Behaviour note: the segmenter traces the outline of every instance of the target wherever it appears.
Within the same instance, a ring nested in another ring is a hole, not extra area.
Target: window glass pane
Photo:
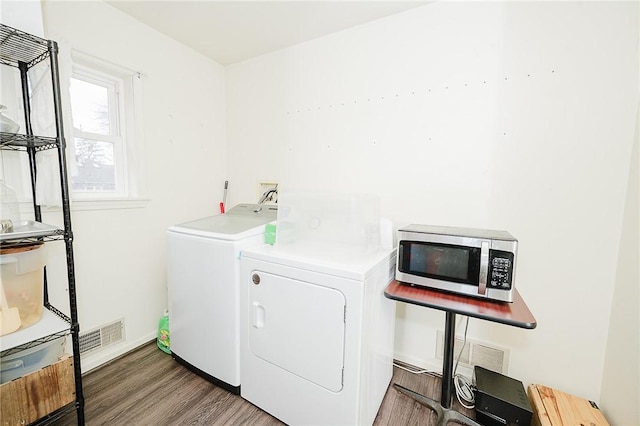
[[[108,88],[75,78],[71,78],[70,87],[70,92],[72,112],[72,116],[74,127],[82,131],[107,135],[110,134],[110,125],[108,95]]]
[[[116,188],[116,183],[114,163],[114,147],[113,143],[79,138],[74,138],[75,148],[75,156],[78,167],[78,175],[72,177],[72,185],[74,190],[85,191],[114,191]]]

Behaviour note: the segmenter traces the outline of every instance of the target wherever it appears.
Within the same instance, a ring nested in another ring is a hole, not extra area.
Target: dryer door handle
[[[257,301],[252,302],[252,323],[253,327],[258,328],[264,327],[265,313],[265,308]]]

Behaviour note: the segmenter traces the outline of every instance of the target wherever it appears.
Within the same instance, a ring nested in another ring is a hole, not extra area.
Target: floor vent
[[[122,319],[114,323],[103,326],[100,328],[80,334],[79,339],[80,353],[83,354],[100,350],[108,346],[124,340],[124,320]]]

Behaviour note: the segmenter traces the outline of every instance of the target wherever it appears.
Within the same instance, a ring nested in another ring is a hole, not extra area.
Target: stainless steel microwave
[[[406,283],[421,286],[477,297],[507,302],[513,302],[515,290],[515,270],[518,242],[509,232],[502,231],[421,225],[413,224],[398,230],[398,242],[396,280]]]

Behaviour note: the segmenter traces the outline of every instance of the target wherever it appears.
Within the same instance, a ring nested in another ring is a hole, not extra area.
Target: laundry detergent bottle
[[[171,355],[170,345],[169,326],[169,314],[168,310],[165,310],[163,316],[160,318],[158,330],[157,343],[158,347],[163,351]]]

